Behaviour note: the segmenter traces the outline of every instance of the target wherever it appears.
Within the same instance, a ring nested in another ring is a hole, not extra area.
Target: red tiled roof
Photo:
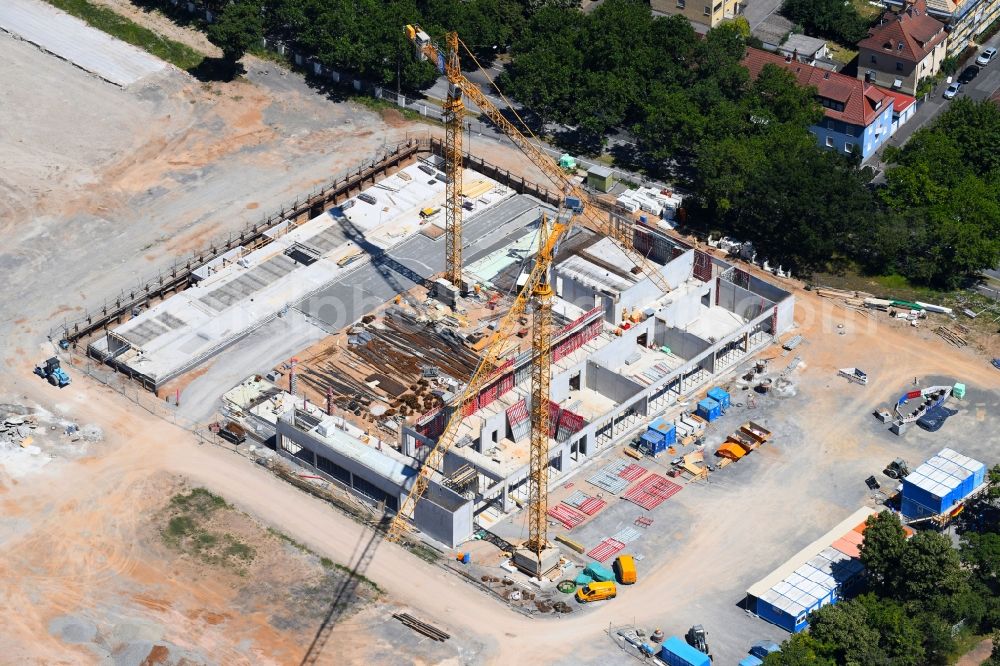
[[[894,112],[901,113],[915,103],[915,98],[911,96],[892,90],[882,88],[878,88],[879,91],[888,96],[893,98],[894,102]]]
[[[946,38],[943,24],[926,13],[926,5],[924,0],[917,0],[913,4],[895,14],[886,12],[880,19],[881,23],[874,26],[869,30],[869,36],[858,43],[859,48],[892,55],[896,59],[913,63],[918,63],[939,44]]]
[[[886,95],[884,91],[859,79],[798,62],[773,53],[749,47],[742,63],[749,70],[751,78],[756,78],[766,64],[776,65],[793,73],[801,86],[816,88],[819,97],[843,104],[843,112],[824,106],[826,117],[856,125],[867,126],[873,122],[882,110],[881,104],[887,103],[892,97]]]

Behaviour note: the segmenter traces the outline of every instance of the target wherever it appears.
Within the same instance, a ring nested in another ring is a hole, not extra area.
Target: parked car
[[[997,49],[993,47],[988,48],[983,50],[976,59],[976,64],[982,67],[987,65],[997,56]]]
[[[970,65],[964,69],[958,78],[959,83],[966,84],[970,83],[978,74],[980,72],[980,68],[975,65]]]
[[[954,98],[958,93],[960,89],[962,84],[956,81],[950,84],[944,92],[942,96],[946,99],[950,100]]]
[[[594,581],[578,589],[575,594],[577,601],[583,603],[608,599],[613,599],[616,595],[616,587],[614,582],[607,581],[607,582]]]

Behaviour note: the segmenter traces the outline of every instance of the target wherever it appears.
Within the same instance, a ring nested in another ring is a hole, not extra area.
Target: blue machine
[[[34,374],[45,379],[52,385],[61,388],[68,386],[71,382],[69,375],[61,368],[59,358],[53,357],[46,360],[45,365],[34,367]]]

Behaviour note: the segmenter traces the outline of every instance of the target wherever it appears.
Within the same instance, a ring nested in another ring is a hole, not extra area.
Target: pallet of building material
[[[587,482],[613,494],[619,494],[627,488],[629,481],[619,476],[619,473],[629,465],[625,462],[620,460],[612,463],[602,468],[596,473],[587,479]]]
[[[626,545],[635,541],[641,537],[642,533],[633,527],[626,527],[611,537],[614,540],[626,544]]]
[[[654,522],[653,519],[645,516],[639,516],[634,522],[635,525],[643,528],[647,528]]]
[[[634,485],[624,494],[623,498],[634,503],[647,510],[652,510],[681,490],[682,487],[657,474],[651,474]]]
[[[951,344],[960,347],[968,346],[968,340],[954,330],[943,326],[939,326],[934,330],[937,334]]]
[[[568,507],[559,504],[547,510],[547,514],[561,523],[567,529],[572,529],[582,523],[585,519],[584,515]]]
[[[586,548],[580,543],[564,535],[556,535],[555,541],[559,542],[578,553],[583,554]]]
[[[561,501],[565,504],[578,510],[583,503],[591,498],[591,496],[581,490],[577,490]]]
[[[394,613],[393,617],[409,628],[437,641],[442,642],[450,638],[450,635],[432,625],[423,622],[406,613]]]
[[[604,562],[616,555],[625,548],[625,544],[612,538],[606,538],[586,554],[588,557],[600,562]]]
[[[595,514],[606,506],[606,501],[601,498],[592,497],[587,499],[579,505],[578,509],[588,516],[591,516]]]
[[[634,464],[630,464],[618,473],[620,477],[629,481],[636,481],[645,474],[647,470],[640,465]]]

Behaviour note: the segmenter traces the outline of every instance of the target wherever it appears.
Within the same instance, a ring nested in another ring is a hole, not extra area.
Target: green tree
[[[925,652],[923,648],[923,637],[912,613],[903,605],[892,600],[878,597],[873,594],[866,594],[853,601],[846,603],[864,608],[866,618],[879,637],[879,647],[893,666],[923,666],[925,658]]]
[[[867,35],[869,24],[857,11],[851,3],[840,0],[784,0],[781,9],[782,14],[795,23],[803,26],[807,33],[831,39],[847,46],[853,46]]]
[[[230,4],[226,5],[215,21],[208,26],[207,35],[210,41],[221,49],[225,60],[234,66],[250,48],[261,45],[264,35],[264,23],[261,2],[253,0],[241,0]]]
[[[811,613],[809,618],[811,634],[839,664],[848,664],[862,666],[886,662],[886,656],[879,643],[879,634],[871,619],[865,606],[855,601],[848,601],[825,606]]]
[[[835,661],[827,655],[827,646],[821,645],[809,632],[802,632],[793,635],[782,643],[780,651],[767,655],[763,660],[765,666],[835,666]]]
[[[950,538],[935,532],[922,531],[913,536],[908,542],[899,560],[900,578],[900,590],[905,599],[917,602],[927,602],[937,598],[950,596],[960,592],[967,581],[967,576],[962,568],[958,553],[952,546]]]
[[[898,571],[902,557],[907,545],[905,532],[897,514],[889,510],[871,516],[867,519],[863,542],[860,548],[860,558],[876,590],[883,594],[891,595],[896,592],[900,584]]]

